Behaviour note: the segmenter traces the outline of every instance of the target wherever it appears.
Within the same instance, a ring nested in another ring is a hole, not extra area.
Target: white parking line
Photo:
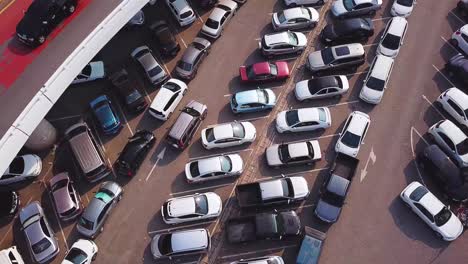
[[[369,47],[370,47],[374,46],[379,45],[380,42],[375,42],[377,43],[374,43],[363,45],[364,48]]]
[[[267,180],[269,179],[280,178],[284,176],[285,177],[310,173],[323,171],[326,170],[327,170],[331,167],[325,167],[321,168],[304,171],[291,173],[287,174],[283,174],[271,176],[264,176],[258,175],[263,179]]]
[[[315,206],[315,204],[304,204],[306,205],[301,205],[294,207],[291,208],[291,210],[296,210],[304,208],[307,208]]]
[[[49,122],[53,122],[63,120],[75,118],[81,117],[81,115],[69,115],[71,116],[67,116],[59,118],[52,119],[48,119]]]
[[[205,187],[196,189],[192,189],[187,191],[176,192],[168,194],[171,196],[177,196],[182,195],[180,194],[186,195],[190,193],[195,193],[199,191],[203,191],[206,190],[215,189],[227,186],[232,185],[232,183],[227,183],[223,184],[212,186]]]
[[[165,233],[176,230],[183,229],[196,226],[203,225],[207,225],[215,222],[215,220],[211,220],[211,221],[200,222],[188,225],[178,225],[171,228],[163,229],[159,230],[151,231],[148,232],[149,235],[153,235]]]
[[[355,101],[341,102],[343,103],[333,104],[325,106],[323,107],[330,107],[328,108],[339,106],[351,104],[354,104],[360,102],[359,100],[353,100]]]
[[[411,149],[413,157],[413,161],[416,168],[417,172],[422,184],[425,186],[426,186],[425,182],[424,181],[418,165],[416,161],[416,155],[414,150],[413,133],[414,132],[421,138],[426,145],[430,145],[429,144],[422,136],[416,128],[412,126],[410,132],[410,139]]]
[[[242,152],[250,151],[254,150],[251,148],[247,148],[249,149],[246,149],[238,151],[229,152],[217,154],[210,155],[197,157],[189,158],[189,161],[197,160],[207,158],[219,156],[226,155],[234,154],[238,154]]]
[[[448,44],[455,52],[459,53],[459,49],[458,51],[457,47],[453,46],[449,41],[442,36],[440,36],[442,40]]]
[[[369,72],[367,71],[360,71],[362,72],[357,72],[349,74],[346,74],[346,76],[351,76],[363,74]]]
[[[118,108],[123,120],[124,121],[126,126],[130,132],[133,137],[134,133],[130,126],[129,127],[128,121],[125,115],[125,113],[122,109],[118,103],[116,103],[117,107]]]
[[[339,133],[335,133],[337,134],[331,134],[318,137],[304,139],[300,140],[290,141],[282,141],[283,144],[288,144],[302,142],[313,140],[317,140],[326,138],[339,136]],[[272,139],[271,143],[272,141],[271,145],[273,145],[274,144]]]
[[[233,95],[231,94],[225,94],[224,97],[231,97]]]
[[[431,102],[423,93],[422,98],[436,111],[442,118],[447,119],[439,110],[433,103],[434,102]]]
[[[63,229],[60,222],[60,218],[59,218],[57,213],[55,209],[51,209],[54,211],[54,215],[55,217],[61,232],[63,240],[64,240],[65,245],[68,251],[69,247],[67,241],[67,240],[63,231]],[[48,189],[46,185],[46,191],[48,195],[50,202],[51,205],[55,204],[54,203],[49,190]]]
[[[459,20],[462,24],[466,24],[466,22],[458,16],[452,11],[449,12],[449,13]]]
[[[371,20],[373,21],[378,21],[385,20],[393,18],[392,16],[388,17],[382,17],[374,19]]]
[[[451,82],[449,78],[444,75],[434,64],[432,64],[433,68],[441,75],[453,86],[451,87],[455,87],[455,85]]]
[[[223,259],[228,259],[234,257],[238,257],[255,254],[259,254],[260,256],[260,253],[268,252],[272,251],[283,250],[288,248],[297,247],[297,245],[289,245],[285,246],[273,248],[262,250],[251,251],[243,253],[238,254],[226,255],[218,258]]]
[[[252,118],[246,119],[237,120],[235,121],[242,122],[250,122],[262,119],[268,118],[270,116],[268,115],[266,116],[264,116]]]

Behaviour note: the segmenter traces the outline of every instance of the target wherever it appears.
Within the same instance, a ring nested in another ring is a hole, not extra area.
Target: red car
[[[281,61],[277,61],[275,62],[261,62],[257,63],[247,66],[241,66],[239,70],[240,74],[241,80],[247,82],[255,82],[277,80],[281,80],[285,79],[289,77],[289,68],[287,62]]]

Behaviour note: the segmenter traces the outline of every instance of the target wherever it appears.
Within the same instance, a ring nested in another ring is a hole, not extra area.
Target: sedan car
[[[463,226],[461,222],[450,210],[447,206],[446,206],[424,186],[415,181],[411,183],[401,192],[400,197],[411,209],[415,213],[430,227],[435,231],[436,235],[446,241],[453,241],[461,235],[463,231]]]
[[[115,134],[120,131],[122,125],[118,116],[109,98],[105,95],[102,95],[90,102],[90,107],[94,116],[99,123],[101,129],[104,134],[110,135]]]
[[[4,186],[8,185],[22,182],[34,179],[39,176],[42,170],[42,161],[40,157],[34,154],[28,154],[15,157],[3,175],[0,176],[0,186]]]
[[[283,144],[275,144],[271,146],[266,149],[266,158],[268,166],[272,167],[287,166],[301,165],[306,164],[311,165],[316,161],[322,159],[321,151],[318,140],[313,140],[309,141],[295,143]]]
[[[344,69],[349,68],[355,70],[361,65],[365,62],[365,54],[364,47],[359,43],[350,43],[352,44],[347,44],[329,47],[313,52],[308,55],[306,66],[313,74],[318,75],[325,71],[334,70]]]
[[[240,66],[239,70],[239,74],[243,82],[263,82],[268,81],[283,80],[288,78],[290,73],[289,68],[287,62],[283,61],[276,61],[274,62],[261,62],[246,66]]]
[[[164,83],[161,87],[159,91],[153,100],[150,106],[149,111],[150,115],[160,120],[164,121],[168,119],[174,111],[188,90],[188,86],[184,82],[177,79],[171,79]]]
[[[237,3],[231,0],[222,0],[218,2],[203,26],[201,30],[201,33],[206,36],[212,38],[218,38],[221,36],[222,32],[227,25],[227,24],[234,15],[238,7]]]
[[[66,255],[61,264],[89,264],[97,258],[98,249],[97,245],[93,241],[85,239],[78,239],[72,246]]]
[[[77,227],[78,232],[82,235],[89,238],[94,239],[97,235],[103,231],[103,226],[106,219],[117,202],[121,200],[123,193],[123,189],[115,182],[107,181],[102,184],[97,192],[83,212],[78,222]]]
[[[462,27],[453,33],[451,38],[449,41],[452,45],[459,48],[464,54],[468,54],[468,24],[463,26]]]
[[[54,176],[49,182],[50,189],[52,196],[55,209],[61,221],[67,221],[72,220],[80,215],[83,209],[83,206],[81,202],[81,199],[72,182],[67,172],[63,172]]]
[[[112,83],[116,88],[117,94],[120,100],[125,107],[127,111],[133,113],[137,113],[143,111],[147,107],[147,103],[144,96],[142,94],[131,82],[128,75],[127,70],[123,69],[117,72],[116,72],[109,77]]]
[[[394,58],[398,55],[400,48],[403,43],[406,33],[408,27],[408,23],[406,19],[402,17],[393,17],[388,23],[382,35],[381,40],[377,48],[377,54],[381,54],[389,57]]]
[[[337,21],[326,25],[322,31],[320,36],[322,42],[328,45],[331,44],[333,45],[358,41],[367,41],[368,38],[374,34],[374,25],[371,19],[367,18],[350,18]]]
[[[270,89],[257,89],[239,92],[232,95],[230,104],[232,112],[236,114],[243,113],[248,113],[262,111],[267,110],[271,110],[275,106],[276,102],[276,96],[274,92]]]
[[[272,18],[272,26],[275,31],[286,30],[291,30],[307,28],[312,28],[316,26],[319,20],[319,14],[317,10],[311,7],[297,7],[293,8],[289,8],[279,12],[273,13]]]
[[[302,5],[322,5],[328,0],[283,0],[284,4],[288,7],[294,7]]]
[[[344,75],[336,75],[332,76],[327,76],[315,78],[298,82],[295,86],[294,92],[295,96],[298,101],[304,101],[312,99],[319,99],[337,96],[340,96],[348,91],[349,87],[349,83],[347,77]]]
[[[463,54],[459,53],[448,59],[450,60],[446,63],[445,68],[447,70],[448,74],[450,77],[454,77],[463,83],[463,84],[468,85],[468,60]]]
[[[180,78],[190,80],[194,78],[202,62],[209,52],[211,47],[211,43],[207,40],[203,38],[195,37],[190,45],[186,49],[183,54],[181,58],[177,63],[175,70],[175,72]]]
[[[179,24],[181,27],[187,26],[191,24],[196,20],[196,16],[193,10],[186,0],[166,0],[166,3],[172,13]]]
[[[248,259],[243,259],[229,263],[232,264],[283,264],[285,263],[281,256],[267,256],[265,257],[260,257]]]
[[[205,229],[190,229],[188,230],[178,230],[167,233],[155,235],[151,242],[151,252],[155,260],[163,259],[167,258],[171,259],[180,256],[199,255],[208,252],[211,246],[211,237],[209,231]]]
[[[19,217],[21,229],[24,233],[28,247],[34,261],[38,263],[47,263],[59,254],[59,246],[58,241],[54,235],[54,232],[46,218],[43,210],[38,201],[36,201],[29,204],[20,210]]]
[[[394,63],[394,59],[390,57],[382,55],[377,55],[374,59],[372,63],[365,79],[360,93],[359,98],[364,101],[371,104],[378,104],[382,99],[388,83],[393,67]]]
[[[331,115],[329,109],[326,107],[318,107],[314,108],[305,108],[286,110],[279,113],[276,118],[276,128],[279,133],[292,132],[299,132],[312,131],[320,129],[325,129],[331,126]]]
[[[132,58],[139,64],[141,68],[144,72],[146,77],[149,82],[155,85],[159,84],[163,82],[170,77],[162,67],[156,59],[156,58],[150,49],[146,46],[140,46],[134,50],[131,54]]]
[[[167,22],[160,20],[150,25],[150,29],[152,32],[157,44],[157,46],[161,54],[165,56],[175,56],[180,50],[180,46],[176,39],[174,34],[167,23]]]
[[[168,199],[162,206],[161,209],[162,218],[166,224],[176,224],[188,222],[212,219],[216,218],[222,213],[222,201],[219,195],[213,192],[208,192],[206,193],[196,194]]]
[[[247,143],[250,143],[254,141],[256,137],[256,129],[254,125],[250,122],[239,122],[235,121],[229,123],[219,124],[211,126],[202,130],[201,135],[203,145],[206,149],[221,148],[237,146]]]
[[[382,0],[355,0],[351,1],[347,0],[337,0],[332,3],[331,12],[334,17],[339,19],[358,16],[363,16],[367,15],[371,16],[375,15],[376,11],[380,9],[382,4]]]
[[[213,180],[229,177],[232,177],[241,175],[243,171],[243,161],[240,155],[236,154],[231,154],[229,155],[224,155],[206,158],[189,162],[185,166],[185,171],[186,179],[188,183],[194,183]]]
[[[348,117],[343,128],[339,138],[335,146],[335,151],[353,157],[357,157],[361,143],[362,145],[370,124],[370,118],[367,114],[357,111],[353,111]]]
[[[460,167],[468,167],[468,136],[459,128],[455,124],[449,120],[441,120],[429,128],[428,132],[440,147],[452,158],[457,162]]]
[[[82,70],[78,75],[72,82],[72,84],[75,84],[88,82],[104,78],[106,77],[104,65],[103,61],[92,61],[82,69]]]
[[[272,33],[264,35],[259,44],[259,48],[264,56],[271,58],[275,55],[282,55],[294,53],[299,55],[306,48],[307,44],[307,39],[306,35],[300,32],[285,31],[281,32]]]
[[[454,87],[449,89],[444,92],[438,97],[437,102],[442,108],[460,124],[468,128],[468,95],[463,92],[457,88]]]
[[[144,159],[145,159],[149,151],[155,143],[156,139],[152,132],[145,130],[139,130],[134,135],[129,138],[128,142],[120,154],[115,164],[117,174],[119,175],[131,177],[135,175]]]
[[[397,17],[395,16],[405,17],[405,18],[411,15],[412,12],[415,4],[416,4],[416,0],[394,0],[394,2],[391,8],[390,13],[392,16]]]

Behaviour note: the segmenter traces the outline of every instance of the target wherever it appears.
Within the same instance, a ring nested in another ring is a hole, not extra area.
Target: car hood
[[[221,28],[221,26],[218,26],[218,28],[214,29],[210,27],[209,27],[204,24],[202,28],[202,31],[214,36],[218,34]]]
[[[297,83],[296,82],[295,88],[295,92],[296,98],[300,99],[301,100],[305,99],[311,96],[311,94],[308,87],[308,80],[304,80]]]
[[[395,1],[393,5],[392,6],[392,10],[396,15],[403,16],[407,15],[411,13],[413,9],[413,6],[409,7],[405,6],[399,4]]]
[[[232,167],[231,172],[235,173],[236,172],[240,173],[241,172],[243,171],[243,161],[240,155],[236,154],[232,154],[234,155],[228,155],[231,160],[232,164]]]
[[[341,208],[333,206],[320,199],[315,210],[315,214],[322,220],[326,222],[336,222],[337,219],[341,211]]]
[[[276,118],[276,127],[282,130],[286,130],[290,128],[289,127],[286,120],[286,112],[288,111],[283,111],[279,113]]]
[[[23,155],[24,165],[24,175],[31,176],[37,176],[41,173],[42,167],[42,162],[39,156],[33,154]]]
[[[362,89],[361,88],[360,97],[364,100],[370,103],[378,103],[381,101],[383,93],[383,91],[379,91],[377,90],[371,89],[364,85]]]
[[[16,28],[16,32],[21,35],[26,35],[28,38],[33,37],[35,38],[39,36],[41,32],[42,24],[42,23],[41,19],[36,16],[29,15],[25,15],[17,25]]]
[[[306,180],[302,177],[292,177],[288,178],[291,180],[293,186],[294,192],[294,197],[297,198],[304,198],[308,196],[309,194],[309,188]]]
[[[256,137],[256,129],[254,125],[252,123],[248,122],[242,122],[243,127],[244,125],[245,133],[245,139],[248,140],[253,141]]]
[[[281,78],[282,77],[288,77],[289,75],[289,70],[287,62],[283,61],[278,61],[277,60],[276,65],[278,69],[278,74],[277,76]]]
[[[308,59],[309,66],[313,69],[314,68],[320,68],[324,66],[325,66],[322,57],[320,49],[319,51],[316,51],[309,54]]]
[[[267,148],[266,153],[266,157],[268,165],[273,166],[277,166],[282,164],[282,163],[280,159],[278,151],[279,145],[275,144]]]
[[[345,154],[352,157],[356,157],[358,153],[360,146],[359,146],[356,148],[351,148],[347,146],[341,142],[341,137],[338,142],[337,142],[335,147],[335,151],[338,152]]]
[[[343,0],[337,0],[339,1],[334,1],[331,8],[331,12],[336,16],[339,16],[349,11],[344,7]]]
[[[289,212],[285,212],[280,214],[284,224],[284,228],[283,233],[286,235],[297,235],[300,233],[301,229],[301,223],[299,218],[297,214],[293,211]]]
[[[265,89],[266,93],[267,91],[268,97],[268,105],[273,106],[276,104],[276,99],[277,101],[276,94],[272,91],[274,90],[269,89]]]
[[[151,242],[151,252],[154,258],[158,258],[162,257],[162,255],[158,247],[158,243],[160,238],[160,235],[155,235],[157,236],[154,236]]]
[[[452,213],[452,214],[448,222],[442,226],[440,228],[441,234],[442,232],[445,239],[450,241],[456,239],[463,231],[463,226],[460,220]]]
[[[246,68],[245,66],[241,66],[239,69],[239,74],[241,78],[242,81],[246,81],[248,80],[247,71],[246,73]]]
[[[397,56],[398,50],[389,49],[385,47],[381,44],[379,44],[377,51],[378,54],[380,54],[384,55],[388,57],[395,58],[393,57]]]
[[[300,32],[295,32],[296,35],[298,39],[298,46],[303,47],[305,47],[307,44],[307,39],[306,35]]]
[[[213,214],[220,213],[222,209],[222,201],[220,197],[217,194],[213,193],[208,193],[204,194],[208,197],[208,214]]]

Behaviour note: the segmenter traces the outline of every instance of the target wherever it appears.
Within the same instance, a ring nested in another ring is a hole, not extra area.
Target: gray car
[[[80,198],[78,194],[73,186],[73,182],[71,181],[67,172],[62,172],[53,177],[49,182],[50,188],[54,203],[55,209],[61,221],[68,221],[76,218],[82,211],[83,207]]]
[[[22,231],[23,231],[33,259],[38,263],[45,263],[53,259],[59,252],[58,242],[46,218],[43,210],[38,201],[36,201],[29,204],[20,211],[19,216]]]
[[[176,74],[181,78],[189,80],[194,78],[202,61],[206,57],[209,52],[211,45],[209,41],[203,38],[196,37],[193,41],[187,48],[181,58],[177,63],[175,70]]]
[[[78,232],[84,236],[94,239],[99,233],[103,231],[103,226],[106,219],[117,202],[121,200],[123,194],[123,190],[116,182],[108,181],[103,183],[91,201],[85,209],[78,222],[77,227]]]
[[[376,11],[380,9],[382,4],[382,0],[337,0],[332,4],[331,11],[332,15],[336,18],[342,19],[344,18],[369,15],[370,16],[375,15]]]
[[[319,14],[317,10],[311,7],[294,7],[279,12],[273,13],[272,18],[272,26],[275,31],[286,30],[290,30],[308,28],[312,28],[316,26],[319,20]]]
[[[150,49],[146,46],[140,46],[134,50],[131,54],[132,58],[139,64],[145,73],[146,78],[153,84],[159,84],[163,82],[169,78],[169,76],[156,59],[156,58]]]

